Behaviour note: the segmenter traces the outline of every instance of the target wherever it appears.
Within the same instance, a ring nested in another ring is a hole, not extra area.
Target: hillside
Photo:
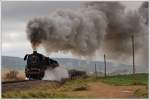
[[[51,58],[57,60],[61,66],[63,66],[67,69],[72,69],[83,70],[89,73],[93,73],[95,70],[95,63],[96,65],[97,71],[101,73],[105,72],[104,71],[104,62],[102,61],[93,61],[83,60],[68,58]],[[23,70],[26,64],[26,62],[22,59],[24,58],[14,57],[6,56],[2,56],[2,70],[7,69]],[[107,62],[107,73],[112,74],[127,74],[132,72],[132,66],[130,65],[120,64],[116,64],[111,62]],[[136,66],[136,72],[141,73],[146,73],[148,70],[149,69],[145,66]]]

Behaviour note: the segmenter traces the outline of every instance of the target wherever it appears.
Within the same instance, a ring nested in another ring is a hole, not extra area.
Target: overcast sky
[[[32,49],[30,43],[27,39],[25,31],[27,23],[31,18],[42,16],[49,16],[51,12],[54,12],[55,10],[62,9],[73,9],[73,11],[80,8],[85,3],[81,2],[58,2],[54,2],[50,1],[44,2],[33,2],[24,1],[26,2],[21,1],[23,2],[2,2],[2,55],[4,56],[8,56],[25,57],[23,56],[27,53],[31,53],[32,51]],[[134,10],[138,9],[142,2],[140,1],[135,1],[129,2],[120,2],[125,5],[127,10]],[[57,52],[59,53],[53,53],[48,56],[53,57],[61,57],[67,58],[67,57],[71,58],[74,56],[69,53],[65,54],[61,52]],[[41,47],[38,51],[44,54],[46,54],[42,48]]]

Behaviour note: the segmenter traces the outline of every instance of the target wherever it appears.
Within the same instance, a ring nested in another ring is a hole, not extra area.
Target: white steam
[[[70,78],[69,77],[68,71],[64,68],[60,66],[55,68],[54,69],[50,67],[46,69],[45,74],[42,80],[49,80],[62,81],[64,79]]]

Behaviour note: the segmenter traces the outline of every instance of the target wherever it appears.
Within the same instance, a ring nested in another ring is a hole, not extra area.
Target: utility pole
[[[134,35],[131,36],[132,42],[132,49],[133,61],[133,74],[135,74],[135,60],[134,55],[135,57],[134,52]]]
[[[104,68],[105,66],[104,70],[105,78],[106,76],[106,57],[104,53]]]
[[[95,74],[97,78],[97,73],[96,62],[95,64]]]

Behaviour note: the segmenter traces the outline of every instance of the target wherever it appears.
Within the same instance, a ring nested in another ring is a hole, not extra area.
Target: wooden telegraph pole
[[[97,78],[97,73],[96,62],[95,64],[95,74]]]
[[[105,66],[104,70],[105,78],[106,76],[106,57],[104,53],[104,68]]]
[[[133,74],[135,74],[135,60],[134,55],[135,57],[134,52],[134,35],[131,36],[132,42],[132,49],[133,61]]]

